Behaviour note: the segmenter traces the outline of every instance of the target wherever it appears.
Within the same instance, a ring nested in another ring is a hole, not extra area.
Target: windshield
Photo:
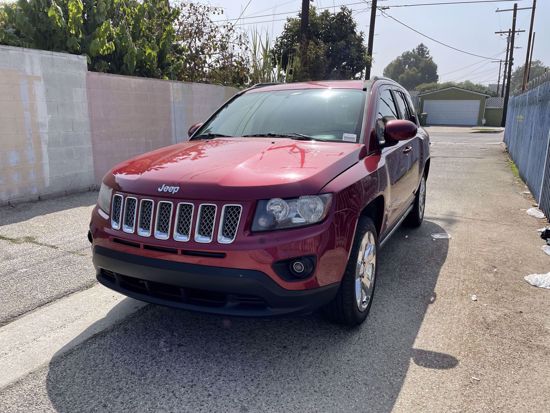
[[[360,134],[364,110],[365,92],[351,89],[306,89],[304,90],[286,90],[245,93],[229,103],[197,132],[195,138],[227,136],[236,137],[271,136],[287,136],[295,138],[310,138],[318,140],[353,142],[358,142]]]

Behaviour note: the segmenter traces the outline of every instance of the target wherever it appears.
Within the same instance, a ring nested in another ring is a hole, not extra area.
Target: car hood
[[[301,141],[284,138],[218,138],[209,140],[192,141],[163,148],[134,158],[120,164],[112,170],[106,181],[121,191],[144,195],[207,200],[248,200],[275,197],[292,197],[307,194],[316,194],[329,182],[338,175],[359,161],[363,145],[351,143],[307,141]],[[179,187],[178,191],[162,192],[158,190],[164,186]]]

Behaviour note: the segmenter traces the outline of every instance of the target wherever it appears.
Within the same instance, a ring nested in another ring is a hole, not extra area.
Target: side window
[[[394,91],[401,116],[400,118],[402,119],[409,120],[411,119],[410,112],[404,96],[402,92],[400,91]]]
[[[406,99],[407,104],[408,103],[409,110],[411,115],[411,119],[410,120],[415,123],[418,124],[418,119],[415,107],[411,98],[409,95],[405,95]]]
[[[391,119],[398,119],[399,117],[394,99],[389,89],[385,89],[381,92],[378,103],[377,116],[377,120],[382,119],[386,120]]]
[[[416,124],[417,122],[416,114],[410,98],[408,95],[401,91],[396,92],[398,104],[402,115],[404,119],[408,120]]]

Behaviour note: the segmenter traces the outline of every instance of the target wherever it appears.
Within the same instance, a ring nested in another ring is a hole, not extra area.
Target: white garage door
[[[424,102],[423,111],[427,113],[427,123],[430,125],[466,125],[468,126],[477,125],[478,119],[480,100],[425,100]]]

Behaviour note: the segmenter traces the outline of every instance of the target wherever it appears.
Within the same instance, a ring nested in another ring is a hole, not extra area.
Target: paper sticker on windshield
[[[348,133],[343,133],[343,138],[342,136],[343,141],[352,142],[356,142],[356,138],[357,138],[356,134]]]

